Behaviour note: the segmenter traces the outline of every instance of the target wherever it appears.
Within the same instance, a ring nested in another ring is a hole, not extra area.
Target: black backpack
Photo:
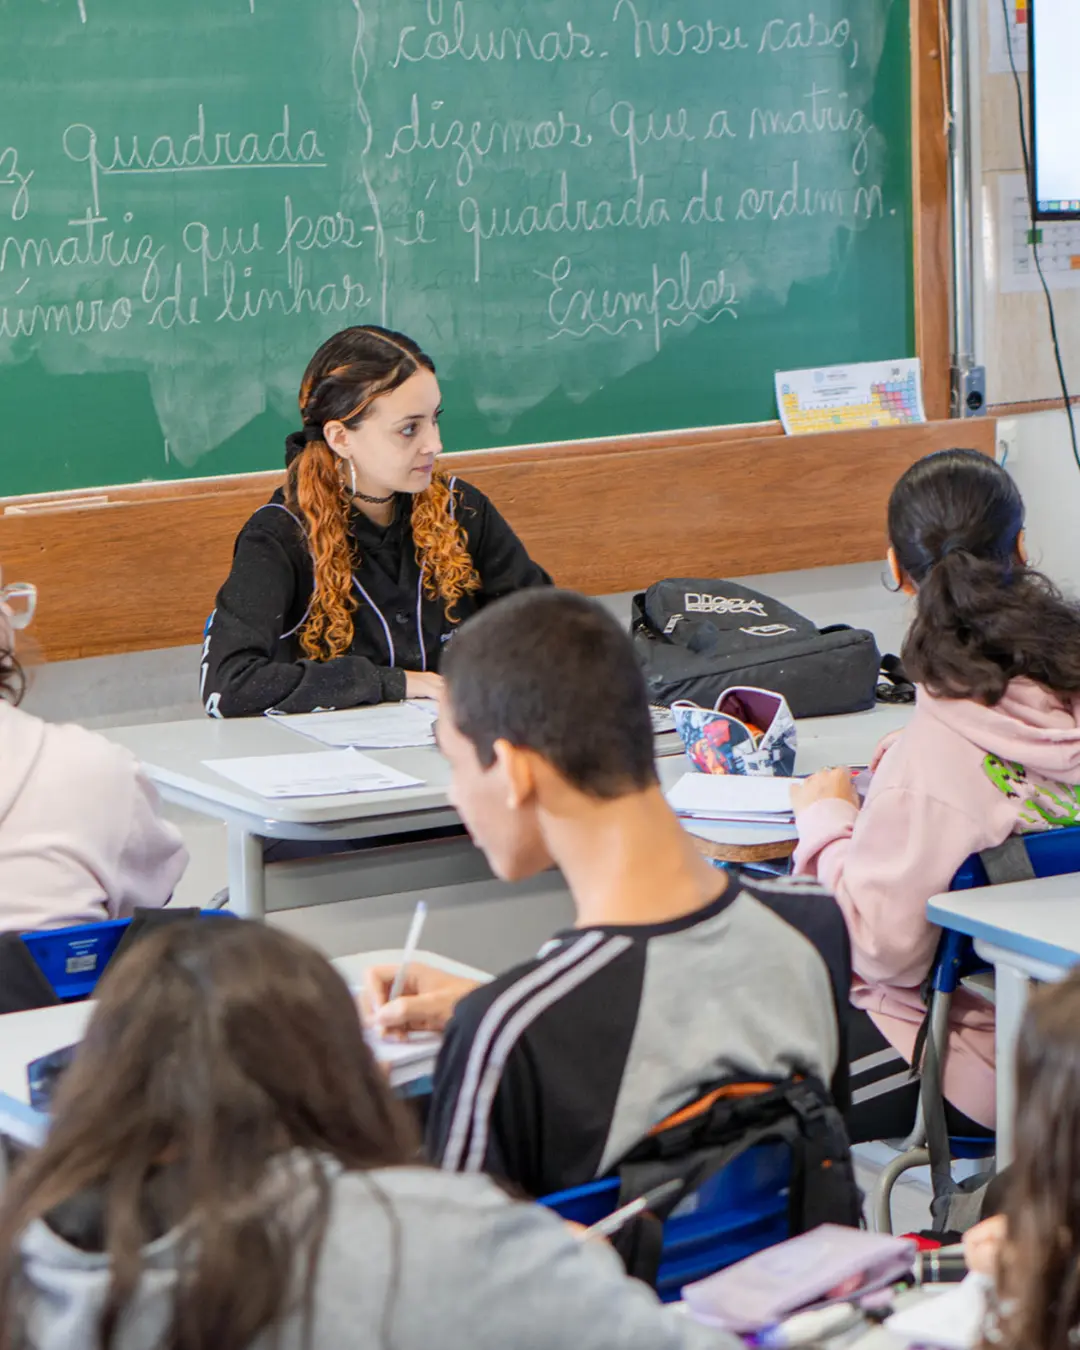
[[[799,613],[764,594],[726,580],[665,579],[633,598],[631,629],[653,703],[666,705],[685,699],[710,708],[725,689],[735,686],[759,687],[785,696],[795,718],[849,713],[873,708],[881,660],[873,633],[838,624],[822,630]]]
[[[612,1240],[630,1274],[654,1285],[660,1263],[663,1222],[686,1196],[699,1188],[717,1172],[760,1142],[783,1141],[791,1153],[791,1178],[788,1199],[789,1237],[827,1223],[858,1227],[862,1224],[862,1195],[855,1179],[845,1124],[826,1087],[813,1077],[795,1076],[752,1083],[739,1080],[727,1081],[656,1126],[613,1170],[620,1180],[619,1206],[672,1179],[683,1184],[661,1204],[618,1232]]]

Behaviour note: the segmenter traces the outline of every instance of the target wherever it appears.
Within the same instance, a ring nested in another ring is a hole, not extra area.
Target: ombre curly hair
[[[288,467],[286,502],[305,522],[313,558],[314,590],[311,608],[299,634],[302,651],[309,658],[321,662],[345,654],[353,642],[356,599],[352,577],[359,560],[350,530],[352,499],[341,462],[322,438],[311,439]],[[375,399],[397,388],[421,368],[435,372],[434,362],[408,336],[376,326],[357,326],[338,332],[320,347],[305,370],[298,400],[304,426],[320,428],[330,421],[340,421],[350,430],[361,423]],[[480,579],[467,548],[465,532],[453,516],[450,484],[437,469],[428,487],[412,499],[412,532],[426,596],[441,600],[452,622],[457,601],[480,588]]]

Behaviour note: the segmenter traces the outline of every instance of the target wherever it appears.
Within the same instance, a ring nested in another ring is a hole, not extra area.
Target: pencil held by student
[[[903,647],[904,668],[917,686],[917,705],[908,727],[880,750],[869,792],[861,809],[843,772],[820,773],[792,790],[800,839],[795,859],[796,871],[816,876],[835,894],[847,918],[853,946],[853,1003],[873,1010],[871,1029],[910,1064],[925,1009],[919,990],[934,958],[940,932],[925,915],[929,898],[948,889],[958,867],[970,855],[1000,844],[1012,835],[1080,824],[1080,608],[1029,564],[1024,538],[1024,506],[1013,479],[992,460],[969,449],[933,453],[910,468],[897,483],[888,505],[889,565],[897,585],[914,599],[915,614]],[[954,1124],[990,1128],[994,1122],[993,1009],[963,990],[954,996],[944,1086]],[[883,1124],[881,1118],[865,1137],[904,1135],[911,1122],[905,1118]],[[917,1085],[904,1085],[895,1065],[880,1071],[897,1079],[904,1112],[912,1112]],[[878,1111],[892,1098],[877,1093]]]

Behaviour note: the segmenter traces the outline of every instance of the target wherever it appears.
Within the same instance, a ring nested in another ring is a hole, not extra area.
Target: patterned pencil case
[[[687,701],[671,704],[671,710],[687,756],[694,768],[703,773],[754,776],[793,776],[797,749],[797,730],[789,707],[782,695],[752,687],[734,687],[723,692],[712,710]]]

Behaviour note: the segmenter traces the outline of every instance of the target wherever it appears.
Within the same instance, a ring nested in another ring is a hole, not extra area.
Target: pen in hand
[[[401,963],[395,975],[387,997],[387,1003],[392,1002],[402,995],[409,966],[414,959],[427,914],[427,907],[425,901],[419,901],[416,906],[402,955]]]
[[[663,1183],[651,1189],[636,1199],[621,1207],[588,1228],[583,1236],[588,1237],[610,1237],[627,1223],[655,1205],[667,1199],[682,1188],[683,1182],[676,1178]]]

